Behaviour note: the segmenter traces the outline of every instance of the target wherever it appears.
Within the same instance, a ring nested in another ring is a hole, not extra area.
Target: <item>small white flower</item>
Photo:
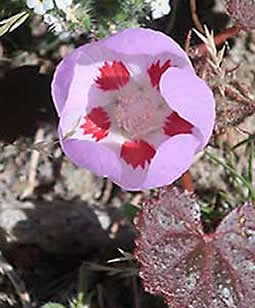
[[[55,0],[56,5],[58,9],[65,11],[66,8],[70,6],[71,6],[72,2],[72,0]]]
[[[154,0],[152,1],[151,2],[152,18],[155,19],[156,19],[160,18],[169,13],[171,8],[170,9],[169,0]]]
[[[53,2],[53,0],[26,0],[27,6],[32,9],[33,9],[36,14],[42,15],[46,13],[49,10],[53,9],[54,5]]]

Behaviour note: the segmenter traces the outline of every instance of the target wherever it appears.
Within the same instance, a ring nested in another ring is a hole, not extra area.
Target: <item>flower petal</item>
[[[149,55],[154,57],[164,53],[169,55],[172,65],[177,67],[186,68],[194,72],[194,70],[188,57],[186,53],[182,50],[178,44],[169,37],[162,33],[154,30],[139,28],[134,29],[128,29],[121,31],[114,35],[102,41],[102,45],[116,52],[126,55]]]
[[[213,129],[215,118],[215,101],[212,92],[205,82],[194,74],[188,72],[177,68],[172,68],[164,73],[160,81],[160,91],[170,108],[177,112],[182,118],[198,129],[197,136],[200,140],[200,148],[202,148],[208,141]],[[193,134],[195,134],[195,130],[193,128]]]
[[[132,165],[128,164],[123,160],[121,160],[121,173],[120,178],[110,177],[110,179],[124,189],[130,191],[137,191],[145,189],[149,189],[166,185],[173,183],[177,179],[185,172],[189,169],[195,152],[200,142],[193,135],[179,135],[169,139],[169,140],[163,143],[157,148],[155,156],[151,160],[150,164],[146,164],[144,169],[140,166],[134,169]]]
[[[139,166],[143,168],[144,170],[146,163],[150,164],[150,163],[156,152],[156,151],[152,145],[143,140],[135,140],[133,141],[126,141],[123,145],[122,143],[120,157],[124,159],[127,164],[129,164],[135,169]]]
[[[100,141],[100,143],[96,142],[91,138],[73,139],[75,136],[63,140],[63,137],[60,138],[62,147],[66,155],[77,165],[86,168],[100,176],[107,176],[115,183],[126,190],[134,191],[158,187],[172,183],[174,181],[190,167],[195,152],[200,142],[192,135],[179,135],[172,137],[159,145],[153,138],[152,147],[148,142],[143,142],[146,146],[141,148],[145,150],[142,156],[130,151],[130,148],[122,147],[120,146],[126,143],[111,133]],[[61,117],[60,127],[63,126]],[[162,138],[166,138],[162,133]],[[61,132],[60,136],[62,136],[62,129]]]
[[[28,7],[35,10],[33,11],[37,14],[42,15],[46,13],[46,11],[53,9],[54,5],[52,0],[42,0],[44,1],[38,0],[27,0],[26,2]]]
[[[55,0],[56,6],[59,8],[57,9],[64,10],[69,6],[72,4],[72,0]]]
[[[100,68],[100,75],[95,81],[98,87],[103,90],[105,91],[110,90],[117,90],[126,85],[128,82],[130,78],[130,74],[123,62],[119,61],[113,61],[111,65],[107,62],[104,63],[103,67]]]
[[[138,168],[134,169],[131,165],[127,165],[125,161],[121,159],[121,166],[122,166],[120,179],[112,178],[111,179],[114,183],[118,185],[123,189],[129,191],[138,191],[144,189],[143,184],[145,180],[148,168],[148,166],[144,169],[139,166]]]
[[[38,5],[33,8],[35,9],[33,9],[35,14],[42,15],[44,15],[46,12],[47,11],[43,5],[44,4],[39,3],[41,4],[38,4]]]
[[[79,48],[63,60],[58,67],[53,80],[52,91],[54,100],[60,119],[59,127],[61,144],[65,153],[75,164],[88,169],[100,176],[106,176],[122,187],[128,190],[139,190],[157,187],[171,183],[190,167],[193,156],[199,148],[207,142],[211,133],[214,121],[214,100],[211,92],[204,82],[194,75],[194,71],[187,56],[175,42],[165,35],[155,31],[143,29],[127,29],[104,40],[88,44]],[[145,91],[149,96],[149,89],[153,90],[162,101],[169,110],[162,118],[162,122],[153,130],[135,138],[122,132],[127,128],[116,120],[117,113],[115,106],[138,89]],[[173,121],[176,127],[172,128]]]
[[[172,136],[180,134],[192,134],[192,131],[193,125],[188,122],[180,117],[176,112],[172,112],[167,118],[165,124],[165,125],[163,128],[165,134],[169,136]]]
[[[123,63],[132,77],[139,79],[139,75],[144,75],[154,62],[160,60],[163,64],[167,61],[171,60],[171,66],[181,67],[193,71],[190,61],[184,51],[170,38],[159,32],[147,29],[128,29],[121,32],[101,41],[87,44],[75,50],[61,61],[56,70],[52,85],[52,92],[53,98],[57,111],[60,116],[68,100],[74,105],[80,101],[87,96],[92,93],[96,96],[99,90],[96,86],[95,82],[100,76],[100,70],[106,61],[112,62],[114,61]],[[124,77],[125,85],[127,78],[127,72]],[[112,91],[107,91],[108,94]]]
[[[26,0],[26,3],[28,7],[32,9],[33,8],[37,6],[38,6],[38,0]]]
[[[79,49],[77,49],[70,54],[65,57],[58,66],[55,72],[53,80],[51,87],[52,87],[52,94],[56,109],[59,116],[60,116],[63,110],[69,92],[70,84],[71,84],[74,72],[74,67],[79,56]]]
[[[121,175],[121,166],[119,158],[115,151],[108,147],[100,143],[97,143],[93,141],[89,141],[74,139],[63,139],[62,134],[61,128],[59,128],[60,142],[62,148],[66,155],[72,162],[78,166],[85,168],[95,173],[96,175],[101,176],[112,178],[119,182]]]
[[[157,151],[155,156],[150,163],[146,177],[142,186],[143,189],[149,189],[154,187],[158,187],[170,184],[178,178],[185,172],[188,170],[192,162],[193,157],[199,144],[197,138],[192,135],[187,134],[183,135],[181,134],[170,138],[165,142],[160,145]]]
[[[79,127],[83,129],[83,134],[86,135],[86,134],[90,134],[98,141],[106,137],[109,133],[109,132],[111,125],[107,112],[101,107],[96,107],[91,110],[85,117],[85,123]]]
[[[163,73],[170,67],[171,67],[171,62],[168,58],[161,66],[159,59],[156,63],[154,63],[149,67],[147,71],[149,75],[152,86],[157,88],[159,91],[159,82]]]
[[[54,4],[52,0],[44,0],[43,5],[44,3],[44,8],[46,11],[50,10],[54,8]]]
[[[69,55],[59,64],[55,73],[52,85],[52,93],[54,102],[59,116],[60,116],[64,109],[70,102],[71,108],[87,106],[90,101],[94,108],[95,106],[107,104],[108,100],[112,93],[99,93],[102,92],[96,85],[95,81],[105,60],[114,60],[115,55],[110,51],[105,50],[99,42],[87,44],[75,50]]]

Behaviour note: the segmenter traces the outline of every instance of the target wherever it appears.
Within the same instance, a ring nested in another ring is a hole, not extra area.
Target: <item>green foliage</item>
[[[144,22],[149,11],[148,6],[145,1],[137,0],[123,0],[125,1],[118,0],[96,1],[91,1],[83,0],[80,2],[82,6],[87,8],[86,25],[89,19],[93,26],[91,29],[99,38],[108,35],[110,32],[119,30],[124,28],[133,27],[144,25]]]
[[[78,293],[77,298],[72,300],[70,304],[70,308],[83,308],[87,306],[85,305],[89,305],[86,307],[89,307],[90,302],[93,295],[93,292],[91,293],[88,292],[87,279],[87,270],[85,265],[83,264],[82,264],[79,271],[78,286]]]
[[[56,40],[58,40],[59,32],[54,30],[61,24],[62,31],[69,32],[71,37],[79,36],[81,33],[86,34],[93,34],[95,37],[100,38],[107,36],[108,34],[123,28],[140,26],[144,25],[148,17],[150,10],[149,4],[142,0],[106,0],[102,1],[88,0],[74,0],[72,5],[64,11],[60,10],[56,7],[46,13],[51,15],[56,23],[55,25],[49,25],[49,31],[53,32],[56,36]],[[24,12],[25,7],[29,11],[24,0],[1,0],[0,17],[0,21],[2,18],[2,25],[0,28],[0,36],[15,29],[28,18],[29,13]],[[30,10],[32,16],[33,12],[34,11]],[[12,16],[9,21],[9,16]],[[15,18],[15,24],[13,22]]]
[[[80,15],[79,19],[82,21],[81,24],[84,30],[90,32],[90,31],[95,33],[97,37],[103,37],[113,31],[129,27],[135,27],[144,24],[145,19],[149,11],[148,6],[145,1],[139,0],[125,0],[123,1],[117,0],[97,1],[87,0],[80,0],[80,9],[83,13]]]
[[[241,187],[245,188],[248,190],[248,194],[247,199],[253,201],[255,201],[255,190],[253,186],[252,185],[252,170],[251,172],[253,154],[253,150],[252,150],[250,155],[249,156],[248,164],[249,174],[247,178],[237,172],[231,164],[226,162],[222,161],[212,154],[207,151],[205,152],[208,157],[213,161],[218,164],[224,167],[229,173],[233,178],[235,181],[239,183]]]
[[[79,272],[78,283],[78,291],[77,298],[72,299],[70,302],[69,307],[72,308],[81,308],[90,307],[91,298],[93,297],[94,293],[92,292],[88,292],[87,283],[87,270],[85,265],[83,263],[80,268]],[[44,305],[40,308],[68,308],[58,303],[48,303]]]
[[[232,149],[233,150],[237,149],[238,148],[241,146],[245,145],[249,143],[254,142],[255,138],[255,134],[253,135],[251,135],[247,138],[236,144]]]
[[[129,1],[125,1],[121,2],[120,8],[119,12],[115,15],[115,21],[117,28],[133,27],[138,26],[143,23],[143,19],[145,12],[145,6],[144,1],[138,0],[127,0]]]
[[[253,166],[254,152],[255,148],[254,147],[254,143],[255,135],[250,135],[249,137],[236,144],[232,149],[232,150],[236,150],[238,148],[242,146],[246,146],[246,148],[248,155],[248,165],[247,180],[251,183],[253,183],[253,174],[252,170]],[[249,199],[254,201],[254,197],[252,192],[250,190],[249,192]]]

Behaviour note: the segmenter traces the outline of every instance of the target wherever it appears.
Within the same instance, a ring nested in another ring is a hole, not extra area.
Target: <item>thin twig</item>
[[[39,151],[36,149],[35,148],[32,152],[31,156],[30,165],[29,171],[28,184],[26,188],[20,198],[20,199],[24,199],[31,195],[33,192],[37,184],[36,181],[37,166],[38,166],[40,155],[40,151]],[[34,144],[36,144],[43,140],[44,136],[44,130],[43,128],[39,128],[36,133],[35,138]]]
[[[200,32],[204,33],[204,30],[199,20],[199,18],[197,14],[196,5],[196,0],[190,0],[190,7],[192,19],[196,27]]]
[[[185,48],[186,53],[189,53],[190,48],[190,44],[192,35],[192,30],[189,30],[189,31],[186,38],[185,43],[184,50]]]

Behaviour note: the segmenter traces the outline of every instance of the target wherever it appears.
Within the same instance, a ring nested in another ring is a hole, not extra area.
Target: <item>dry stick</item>
[[[20,198],[23,199],[31,195],[33,192],[36,186],[36,175],[38,163],[39,163],[40,153],[37,149],[35,149],[32,151],[31,158],[29,171],[28,184],[26,188]],[[34,144],[36,144],[43,140],[44,136],[44,130],[43,128],[39,128],[36,133],[35,138]]]
[[[204,33],[204,30],[200,22],[197,14],[196,5],[196,0],[190,0],[190,7],[192,19],[196,27],[200,32]]]
[[[32,307],[29,294],[28,293],[23,282],[18,276],[15,272],[13,268],[6,260],[3,256],[1,252],[0,253],[0,271],[7,275],[7,276],[13,285],[20,299],[23,308],[32,308]]]
[[[182,185],[184,189],[185,190],[189,192],[194,192],[194,189],[192,181],[192,177],[190,171],[188,171],[184,173],[181,178]]]
[[[189,54],[189,50],[191,49],[190,46],[192,34],[192,30],[189,30],[188,34],[187,35],[187,39],[186,37],[184,49],[187,54]]]

